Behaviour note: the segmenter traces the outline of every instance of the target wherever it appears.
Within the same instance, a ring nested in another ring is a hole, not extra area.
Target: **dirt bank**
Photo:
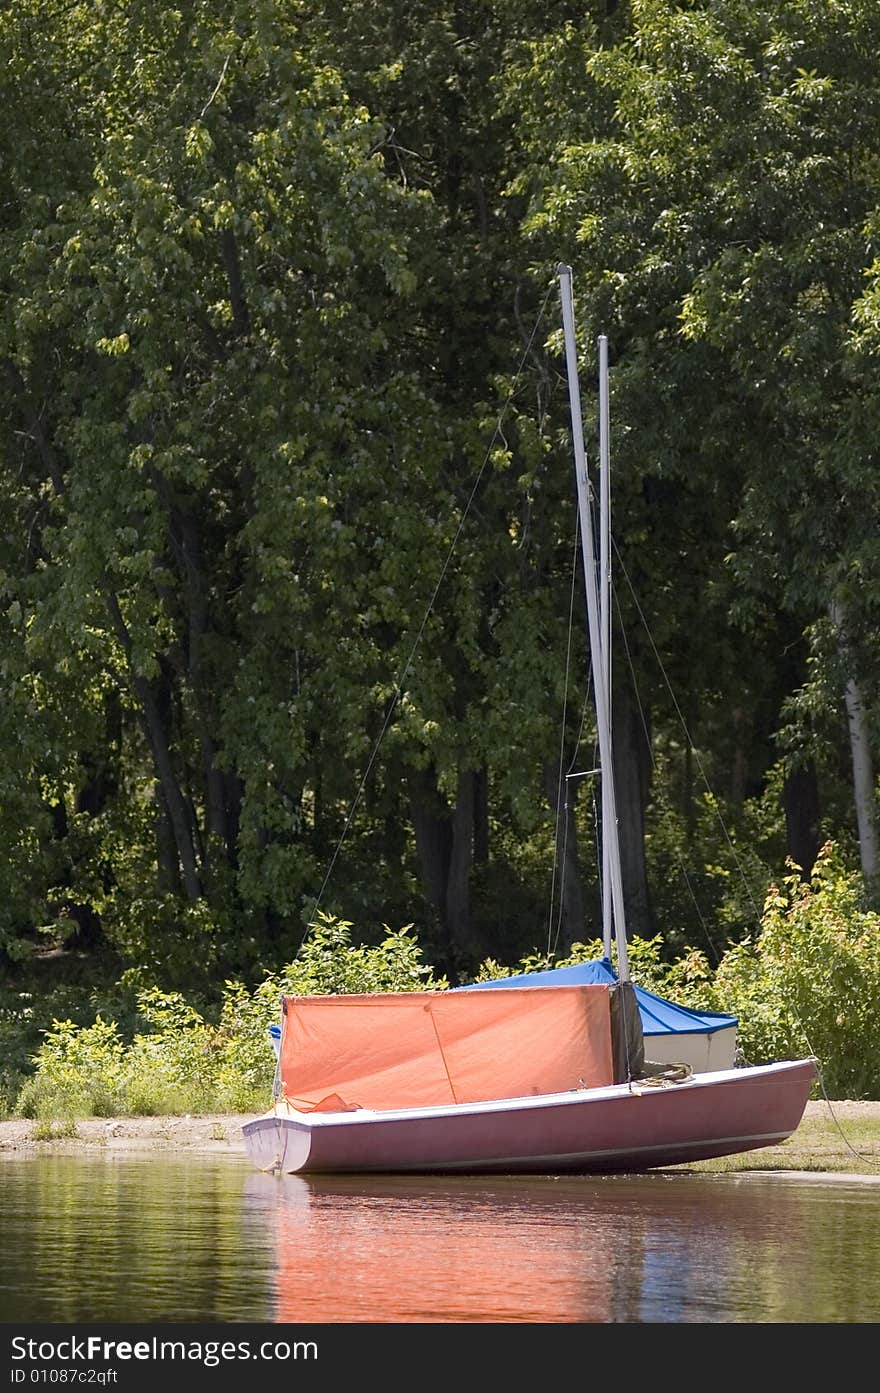
[[[19,1118],[0,1121],[0,1154],[57,1154],[95,1151],[114,1152],[135,1151],[140,1152],[246,1155],[241,1128],[253,1115],[218,1115],[89,1119],[77,1121],[74,1135],[65,1135],[65,1124],[54,1124],[49,1135],[47,1125]],[[880,1102],[838,1101],[828,1103],[823,1101],[807,1103],[804,1122],[812,1125],[804,1130],[814,1139],[817,1127],[846,1131],[846,1123],[880,1125]]]
[[[106,1118],[78,1120],[71,1136],[69,1124],[45,1124],[26,1119],[11,1119],[0,1122],[0,1153],[78,1153],[99,1150],[110,1152],[136,1151],[140,1152],[211,1153],[246,1155],[241,1128],[253,1115],[219,1115]]]

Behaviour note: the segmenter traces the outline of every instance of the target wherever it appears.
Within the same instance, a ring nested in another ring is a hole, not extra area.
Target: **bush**
[[[265,1108],[271,1095],[273,1060],[267,1028],[279,1020],[281,994],[307,995],[446,989],[447,980],[433,976],[408,925],[372,947],[352,944],[352,924],[322,914],[295,960],[251,990],[237,981],[226,981],[218,1024],[211,1024],[179,994],[146,987],[137,993],[138,1029],[126,1047],[117,1022],[98,1017],[90,1026],[54,1020],[35,1056],[35,1074],[21,1088],[16,1111],[40,1119],[160,1113],[248,1112]],[[880,1059],[873,1048],[880,1005],[880,915],[866,906],[861,878],[829,845],[818,859],[809,884],[793,873],[768,894],[760,933],[728,950],[714,974],[704,954],[692,949],[671,964],[664,961],[662,938],[636,939],[628,946],[633,979],[642,986],[682,1005],[737,1014],[741,1051],[753,1063],[814,1053],[819,1060],[828,1097],[880,1098]],[[602,956],[600,940],[574,944],[566,958],[553,960],[540,953],[525,956],[512,970],[487,958],[474,980],[563,966]]]
[[[366,947],[352,944],[352,924],[322,914],[294,962],[250,991],[240,982],[226,981],[218,1025],[209,1024],[180,994],[147,987],[136,993],[139,1029],[126,1048],[117,1025],[99,1016],[92,1026],[80,1026],[69,1020],[53,1022],[35,1056],[35,1072],[20,1091],[16,1109],[21,1115],[43,1118],[247,1111],[263,1108],[270,1099],[273,1070],[268,1027],[279,1020],[281,993],[305,995],[444,989],[448,984],[421,961],[421,951],[409,927],[396,932],[387,929],[383,943]]]
[[[744,1055],[755,1063],[809,1053],[819,1058],[825,1091],[831,1098],[880,1098],[880,1059],[875,1048],[880,1001],[880,915],[866,906],[862,875],[844,865],[836,848],[830,844],[823,849],[807,884],[794,871],[767,895],[760,935],[727,951],[715,976],[715,993],[740,1019],[739,1035]]]
[[[29,1051],[33,1049],[33,1000],[29,992],[8,993],[6,999],[0,999],[0,1119],[8,1116],[15,1106],[15,1101],[27,1077],[30,1064]]]
[[[125,1110],[123,1079],[124,1047],[116,1023],[104,1021],[100,1014],[92,1026],[82,1027],[69,1020],[54,1021],[37,1053],[35,1075],[24,1084],[18,1099],[17,1110],[23,1116],[44,1119],[116,1115]]]
[[[711,979],[711,970],[704,956],[694,951],[688,952],[684,960],[671,964],[663,960],[664,941],[658,934],[652,939],[636,938],[627,945],[630,975],[640,986],[656,994],[674,998],[678,1002],[696,1009],[716,1009],[709,1003],[714,995]],[[566,956],[558,958],[537,952],[524,956],[512,970],[492,959],[484,960],[473,980],[477,983],[508,976],[570,966],[604,957],[604,948],[600,938],[584,942],[574,942]],[[616,954],[612,949],[612,962],[616,969]]]
[[[217,1063],[218,1033],[179,993],[167,993],[151,988],[138,993],[138,1010],[147,1030],[137,1033],[125,1054],[123,1084],[127,1112],[132,1115],[212,1112]]]

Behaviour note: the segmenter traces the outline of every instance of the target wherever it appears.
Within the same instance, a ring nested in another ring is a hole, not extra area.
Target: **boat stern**
[[[306,1126],[298,1126],[287,1114],[281,1115],[273,1111],[246,1124],[242,1128],[247,1154],[253,1165],[261,1171],[295,1172],[301,1169],[307,1161],[311,1145],[310,1129]]]

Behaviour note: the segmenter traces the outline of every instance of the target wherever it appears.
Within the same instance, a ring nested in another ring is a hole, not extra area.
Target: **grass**
[[[830,1112],[827,1116],[805,1118],[791,1137],[776,1145],[730,1156],[689,1164],[688,1169],[706,1172],[743,1172],[757,1170],[786,1170],[821,1173],[848,1173],[880,1177],[880,1118],[847,1118],[832,1116]]]
[[[42,1119],[35,1121],[31,1134],[31,1139],[35,1141],[47,1141],[76,1138],[78,1134],[76,1121],[72,1118],[60,1119],[62,1120]]]

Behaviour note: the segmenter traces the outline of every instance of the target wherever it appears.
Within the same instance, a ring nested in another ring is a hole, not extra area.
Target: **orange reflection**
[[[564,1228],[552,1221],[559,1208],[552,1194],[553,1182],[539,1180],[525,1186],[520,1177],[506,1196],[504,1180],[494,1182],[419,1178],[332,1179],[259,1175],[248,1184],[274,1207],[278,1249],[278,1322],[517,1322],[608,1321],[611,1317],[614,1245],[620,1242],[607,1223],[579,1231],[577,1243],[571,1241],[571,1212],[566,1210]]]
[[[684,1168],[640,1176],[300,1177],[253,1173],[245,1181],[249,1242],[274,1251],[276,1282],[275,1320],[289,1324],[388,1322],[666,1322],[735,1320],[787,1322],[877,1318],[877,1284],[864,1281],[865,1272],[880,1271],[880,1187],[859,1177],[795,1176],[790,1173],[695,1174]],[[861,1257],[841,1267],[841,1232],[851,1253],[861,1244]],[[863,1273],[862,1282],[850,1282],[851,1269]]]

